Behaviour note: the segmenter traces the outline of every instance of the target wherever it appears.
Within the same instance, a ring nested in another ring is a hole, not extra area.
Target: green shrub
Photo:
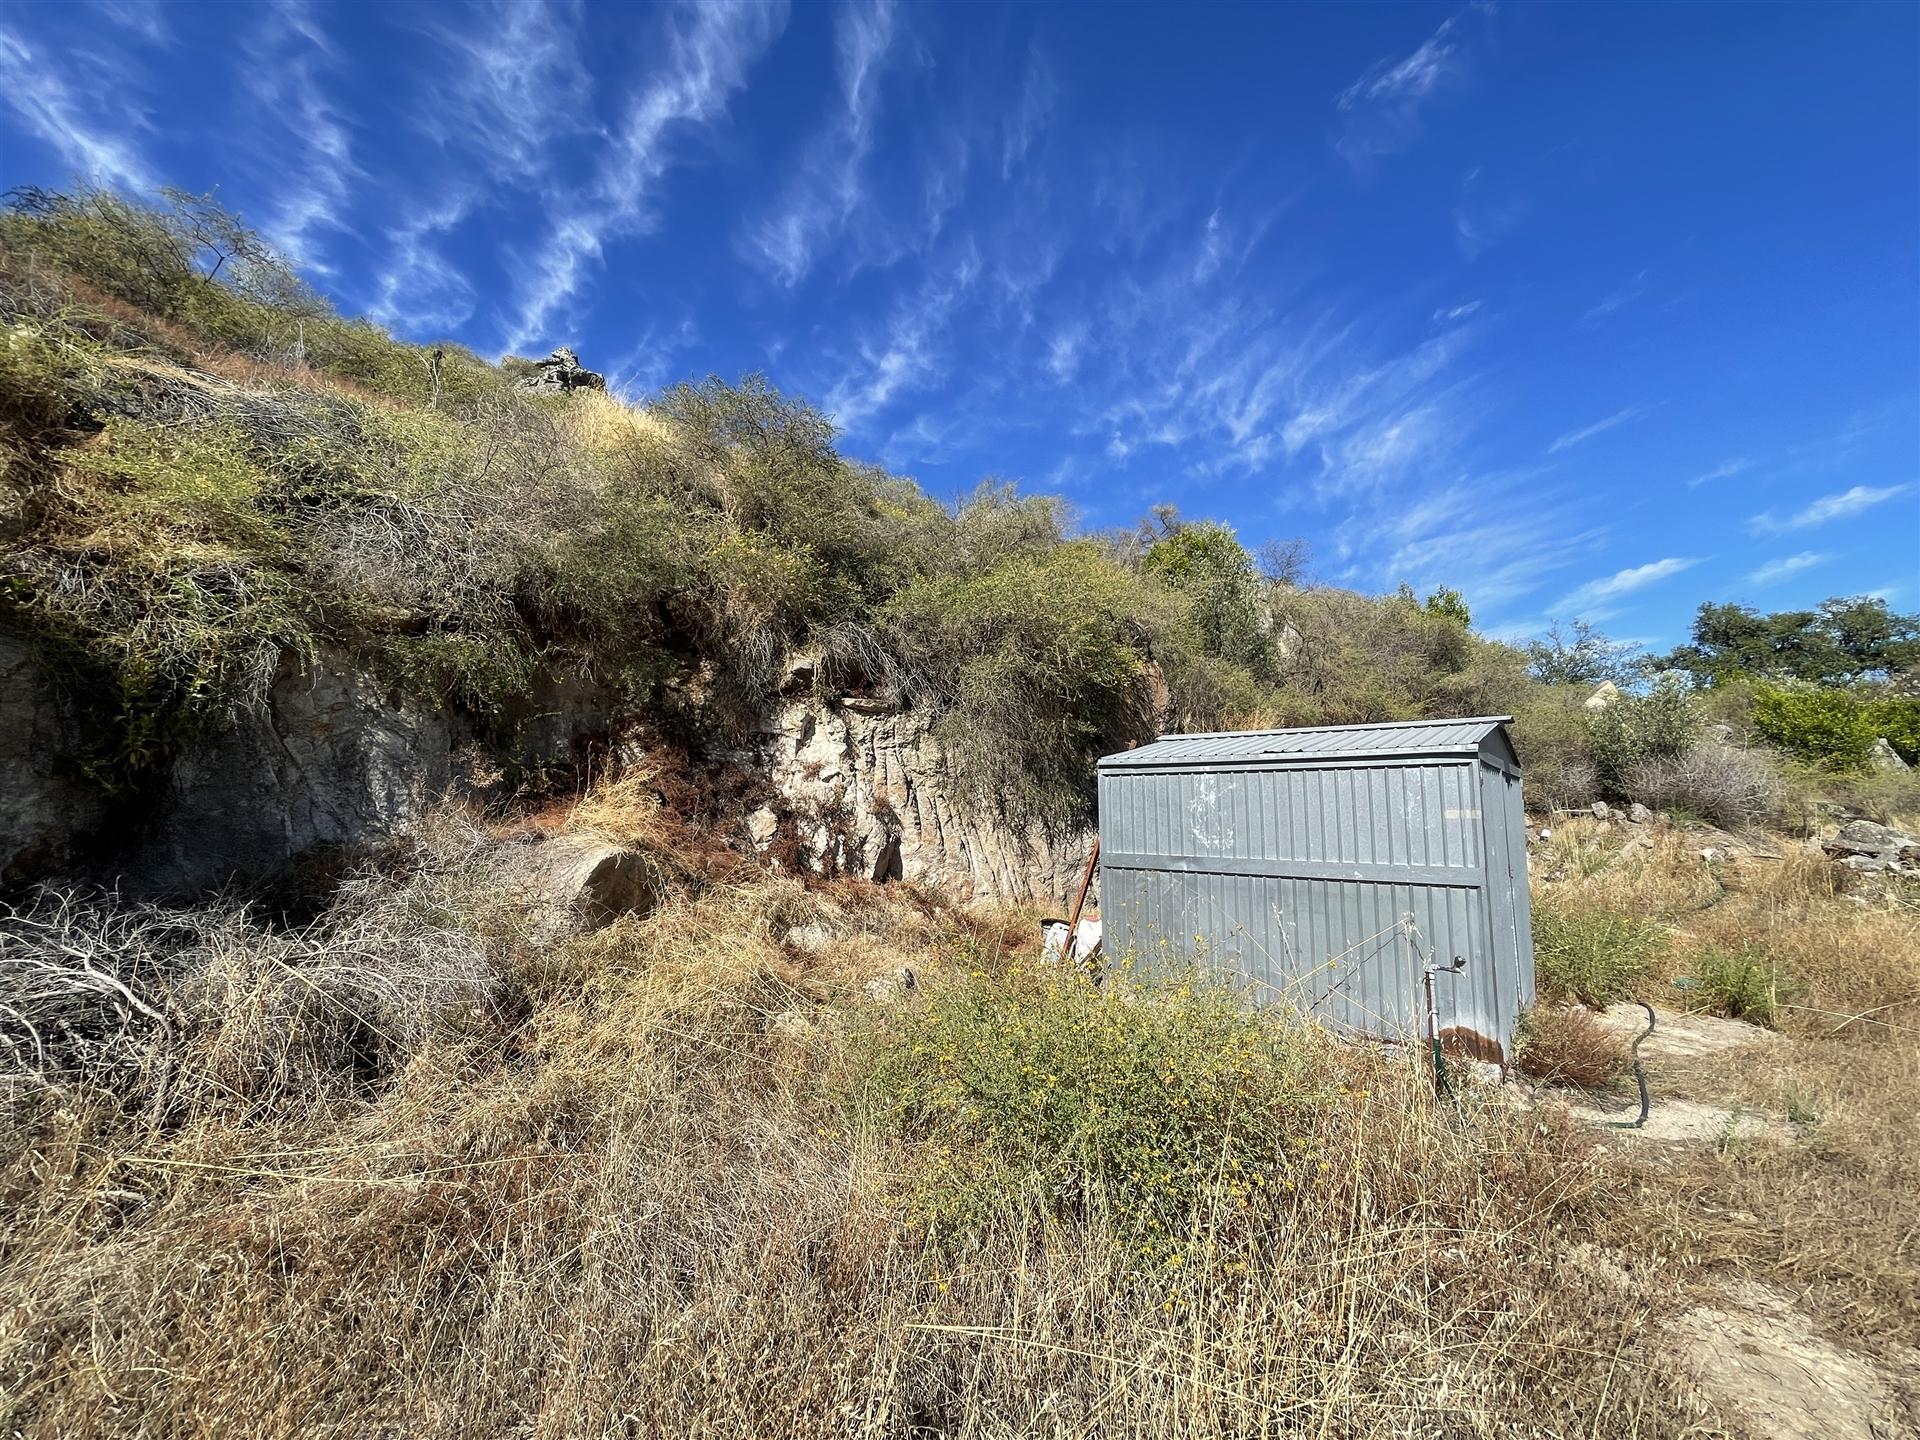
[[[1589,744],[1599,783],[1606,794],[1623,796],[1628,774],[1635,766],[1648,762],[1677,759],[1691,749],[1700,732],[1698,709],[1684,681],[1670,675],[1661,677],[1644,695],[1622,694],[1589,720]]]
[[[903,663],[923,680],[925,696],[938,713],[941,741],[976,797],[1003,800],[1018,814],[1062,823],[1084,816],[1091,799],[1092,758],[1150,730],[1152,719],[1146,664],[1151,639],[1170,630],[1171,617],[1148,588],[1091,542],[1077,541],[1040,554],[1018,554],[980,575],[923,577],[892,597],[879,613],[882,632]]]
[[[1589,717],[1583,706],[1587,688],[1578,685],[1532,686],[1515,709],[1511,734],[1523,771],[1526,802],[1533,807],[1575,809],[1590,805],[1598,796],[1598,779],[1590,748]]]
[[[1747,943],[1736,949],[1710,948],[1698,952],[1689,959],[1686,972],[1689,1007],[1770,1026],[1776,1025],[1792,991],[1791,980],[1782,964],[1758,944]]]
[[[1263,675],[1271,672],[1271,657],[1265,631],[1265,617],[1253,562],[1230,528],[1215,523],[1178,523],[1149,547],[1142,559],[1142,570],[1181,596],[1188,604],[1190,620],[1200,651]]]
[[[1148,1259],[1175,1253],[1203,1204],[1255,1201],[1267,1187],[1287,1187],[1318,1159],[1300,1141],[1316,1129],[1308,1118],[1334,1098],[1326,1036],[1252,1012],[1235,995],[1195,979],[1138,982],[1116,973],[1097,987],[1077,968],[1020,968],[1000,976],[976,969],[936,988],[920,1008],[894,1013],[857,1049],[858,1101],[924,1147],[925,1166],[917,1181],[917,1202],[936,1231],[954,1239],[979,1231],[1010,1210],[1031,1205],[1057,1219],[1103,1211]]]
[[[1753,722],[1757,732],[1778,749],[1803,761],[1837,772],[1857,770],[1865,766],[1876,732],[1872,717],[1856,695],[1838,689],[1812,686],[1758,685],[1754,690]]]
[[[1649,921],[1594,908],[1576,907],[1542,899],[1533,905],[1536,981],[1542,997],[1569,1000],[1597,1008],[1633,997],[1659,964],[1668,946],[1662,929]]]

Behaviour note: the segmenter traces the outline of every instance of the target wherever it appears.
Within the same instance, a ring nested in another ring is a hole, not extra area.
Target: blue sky
[[[1370,589],[1458,585],[1486,631],[1517,636],[1578,613],[1622,637],[1670,645],[1707,597],[1778,608],[1864,591],[1920,604],[1920,7],[1909,5],[1364,6],[614,5],[177,5],[100,0],[0,8],[0,182],[212,189],[278,241],[338,303],[415,338],[454,337],[489,355],[570,345],[635,397],[681,377],[761,371],[837,416],[845,445],[949,497],[992,475],[1067,495],[1087,527],[1128,524],[1157,501],[1233,523],[1245,542],[1307,537],[1319,579]]]

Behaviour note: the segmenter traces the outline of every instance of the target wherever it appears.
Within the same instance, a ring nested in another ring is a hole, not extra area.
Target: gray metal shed
[[[1240,979],[1261,1002],[1285,1004],[1345,1030],[1399,1040],[1423,1032],[1422,966],[1465,957],[1464,969],[1434,981],[1441,1036],[1475,1057],[1503,1062],[1512,1052],[1515,1023],[1535,994],[1520,768],[1505,729],[1510,716],[1166,737],[1100,760],[1098,774],[1103,942],[1108,957],[1201,954]]]

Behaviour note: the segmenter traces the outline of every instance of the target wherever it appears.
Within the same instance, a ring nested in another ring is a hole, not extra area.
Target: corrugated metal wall
[[[1531,946],[1525,907],[1524,832],[1517,777],[1473,758],[1329,759],[1226,763],[1206,768],[1103,768],[1100,778],[1101,908],[1109,956],[1131,951],[1142,961],[1196,952],[1245,980],[1254,995],[1355,1031],[1402,1039],[1422,1030],[1420,970],[1427,949],[1444,964],[1457,954],[1469,959],[1464,972],[1435,979],[1440,1023],[1475,1051],[1509,1050],[1519,1007],[1531,999]]]

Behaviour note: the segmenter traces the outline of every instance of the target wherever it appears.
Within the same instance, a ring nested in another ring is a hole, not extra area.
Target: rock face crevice
[[[927,717],[852,697],[843,700],[785,699],[762,715],[750,753],[734,757],[766,775],[777,798],[747,818],[754,847],[786,863],[878,880],[905,879],[944,890],[962,899],[999,904],[1057,902],[1077,884],[1093,839],[1091,830],[1054,835],[1037,825],[1017,827],[964,807],[957,798],[961,793]]]

